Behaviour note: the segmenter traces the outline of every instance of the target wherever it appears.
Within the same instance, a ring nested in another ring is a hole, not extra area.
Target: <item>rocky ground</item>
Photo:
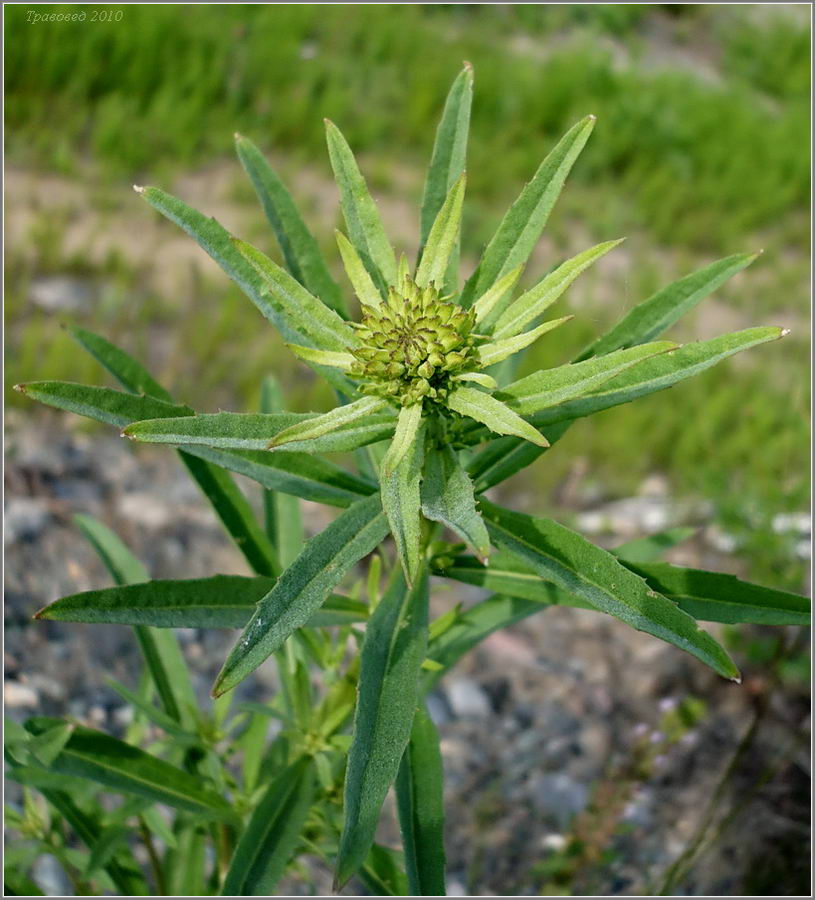
[[[681,873],[674,890],[685,895],[790,894],[808,893],[808,704],[803,687],[773,688],[763,665],[747,663],[743,685],[726,684],[689,656],[601,615],[566,608],[549,610],[490,638],[468,656],[429,699],[441,733],[446,775],[448,893],[477,895],[554,893],[551,868],[575,831],[589,846],[585,863],[567,885],[573,893],[625,895],[656,892],[668,867],[694,839],[721,782],[713,817],[726,827],[690,869]],[[70,521],[76,511],[94,514],[116,530],[158,578],[245,572],[240,555],[220,533],[215,518],[169,450],[133,447],[108,433],[76,431],[67,416],[32,420],[9,414],[6,439],[6,714],[18,720],[37,713],[67,716],[116,733],[128,717],[121,700],[104,682],[108,675],[132,684],[140,662],[129,628],[32,622],[32,613],[58,597],[109,583],[100,563]],[[671,552],[673,562],[737,571],[726,536],[705,522],[705,506],[673,503],[659,478],[653,477],[638,496],[610,504],[584,501],[576,522],[585,533],[600,532],[610,544],[676,524],[700,524],[697,537]],[[235,636],[229,632],[180,631],[202,700]],[[663,714],[688,697],[704,698],[708,707],[697,726],[669,744],[659,732]],[[479,594],[462,586],[461,591],[436,592],[434,613]],[[306,525],[312,533],[329,521],[324,508],[305,504]],[[805,553],[808,519],[779,525],[800,529],[799,552]],[[63,891],[58,875],[43,862],[42,882]],[[256,689],[260,699],[272,689],[261,668]],[[383,840],[395,837],[393,822],[384,821]],[[758,716],[751,739],[743,739]]]

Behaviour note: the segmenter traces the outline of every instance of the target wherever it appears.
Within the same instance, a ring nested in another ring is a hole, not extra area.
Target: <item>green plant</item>
[[[328,147],[349,235],[337,238],[349,279],[362,305],[361,322],[352,324],[344,298],[285,187],[253,144],[238,136],[237,151],[276,234],[285,268],[178,199],[155,188],[136,188],[152,206],[188,232],[242,288],[301,358],[334,386],[338,406],[326,413],[285,412],[276,381],[265,382],[261,412],[200,414],[176,400],[135,360],[98,335],[73,327],[71,335],[115,376],[125,391],[45,380],[17,386],[34,399],[120,427],[130,439],[173,445],[255,574],[172,581],[153,580],[115,535],[93,520],[78,521],[112,573],[116,586],[62,598],[36,614],[43,620],[131,624],[144,654],[147,673],[137,689],[114,685],[138,713],[123,741],[68,721],[38,718],[12,728],[6,745],[10,778],[40,792],[48,806],[29,800],[11,822],[25,838],[8,877],[15,892],[30,886],[26,869],[36,854],[52,851],[82,891],[268,894],[301,854],[329,862],[339,888],[356,874],[379,895],[444,893],[442,775],[438,736],[423,699],[440,677],[485,636],[557,603],[601,611],[685,650],[726,678],[739,680],[735,663],[698,621],[805,624],[809,616],[807,599],[714,573],[661,564],[658,554],[684,535],[665,534],[607,552],[552,519],[513,512],[482,495],[547,452],[577,419],[672,386],[739,351],[783,336],[780,328],[755,328],[684,346],[656,339],[683,314],[755,257],[742,253],[711,264],[654,293],[569,364],[515,379],[517,353],[567,319],[539,320],[578,275],[618,242],[603,243],[559,265],[514,299],[513,289],[595,120],[590,115],[574,126],[548,155],[503,220],[471,277],[458,289],[457,262],[473,72],[467,66],[453,84],[438,130],[422,203],[420,256],[414,272],[394,254],[351,150],[333,123],[327,123]],[[244,628],[214,685],[212,711],[199,709],[172,627]],[[429,622],[430,575],[476,584],[494,593],[467,610],[457,606]],[[277,662],[280,690],[268,704],[233,703],[234,689],[270,656]],[[398,853],[373,841],[382,805],[391,784],[395,786],[404,849]],[[298,497],[342,509],[326,529],[304,544]],[[246,475],[264,487],[264,526],[229,473]],[[367,572],[344,593],[334,593],[368,556]],[[134,857],[134,842],[143,843],[151,871],[150,883]],[[322,458],[324,454],[353,452],[355,471]],[[125,797],[116,808],[100,802],[100,791]],[[267,744],[270,718],[281,727]]]

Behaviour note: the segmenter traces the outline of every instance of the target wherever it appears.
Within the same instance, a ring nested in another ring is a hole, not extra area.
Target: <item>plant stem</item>
[[[143,818],[139,815],[139,827],[143,842],[147,851],[156,887],[157,896],[168,896],[167,886],[162,866],[153,842],[151,834]]]

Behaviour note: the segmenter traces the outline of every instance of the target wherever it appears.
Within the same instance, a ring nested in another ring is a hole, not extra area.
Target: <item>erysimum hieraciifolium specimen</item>
[[[82,778],[137,799],[140,832],[164,842],[190,840],[205,866],[201,825],[214,828],[217,863],[206,871],[210,890],[236,894],[268,894],[298,853],[316,853],[333,862],[338,886],[357,873],[372,893],[444,893],[442,778],[438,736],[423,699],[443,673],[488,634],[558,603],[603,612],[689,653],[727,679],[739,679],[733,660],[699,622],[805,624],[808,600],[720,574],[662,564],[658,554],[687,535],[680,529],[607,552],[552,518],[515,512],[487,500],[483,493],[550,451],[578,419],[675,385],[738,352],[783,336],[780,328],[758,327],[682,346],[660,337],[685,313],[756,256],[737,253],[687,275],[643,301],[569,363],[516,378],[518,354],[572,317],[550,317],[549,310],[579,275],[616,246],[616,239],[587,249],[519,289],[521,276],[569,172],[595,125],[591,115],[576,124],[551,150],[502,220],[471,276],[460,286],[458,268],[473,71],[467,66],[452,85],[436,136],[420,213],[420,253],[415,265],[393,250],[351,150],[334,123],[326,122],[328,147],[347,230],[336,238],[351,291],[340,288],[281,180],[250,140],[237,136],[237,151],[279,243],[283,265],[158,188],[137,188],[149,204],[192,236],[282,334],[292,351],[334,386],[337,403],[329,412],[287,412],[276,382],[264,383],[261,413],[198,413],[177,401],[135,360],[97,335],[76,327],[70,333],[120,381],[123,391],[53,381],[20,385],[30,397],[118,426],[133,440],[172,444],[245,557],[254,575],[155,582],[113,534],[92,519],[79,522],[108,565],[117,586],[63,598],[39,613],[39,618],[134,625],[150,677],[144,692],[117,688],[174,741],[144,749],[55,720],[33,719],[11,747],[13,777],[49,786],[45,794],[98,858],[100,835],[58,790],[60,778]],[[198,709],[172,627],[243,627],[213,687],[219,710],[209,720]],[[231,690],[271,656],[277,661],[281,690],[267,705],[225,718]],[[480,586],[491,593],[467,610],[455,607],[429,622],[430,575]],[[145,881],[126,845],[114,854],[105,844],[105,875],[122,893],[144,893]],[[402,856],[373,842],[381,805],[394,784],[404,845]],[[299,504],[301,498],[342,509],[327,528],[304,544]],[[245,475],[263,486],[265,521],[262,526],[229,472]],[[155,884],[187,894],[201,884],[167,882],[168,863],[152,852]],[[173,833],[148,815],[151,801],[179,810]],[[268,714],[283,721],[282,735],[263,749]],[[366,577],[341,590],[361,561],[370,556]],[[343,468],[326,456],[351,451],[355,465]],[[227,752],[222,743],[240,721],[246,726]],[[308,672],[315,665],[325,673],[318,690]],[[348,313],[351,294],[358,300],[358,316]],[[244,760],[236,775],[233,750]],[[45,769],[51,781],[31,781]]]

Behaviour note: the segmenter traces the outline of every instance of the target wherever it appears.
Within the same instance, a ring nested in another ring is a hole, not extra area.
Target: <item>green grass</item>
[[[74,274],[98,287],[98,303],[76,321],[108,336],[143,358],[183,398],[202,410],[255,407],[263,375],[275,370],[290,387],[290,405],[299,409],[328,405],[328,395],[285,350],[248,301],[224,279],[187,273],[170,296],[158,288],[155,273],[134,263],[126,246],[105,256],[68,247],[73,221],[85,214],[104,224],[126,207],[127,234],[156,221],[150,211],[135,204],[128,183],[151,182],[173,189],[176,178],[191,170],[202,178],[232,155],[232,133],[241,130],[274,155],[288,181],[305,174],[321,194],[329,174],[321,118],[329,115],[351,140],[379,197],[416,208],[442,99],[463,58],[472,61],[476,73],[464,249],[471,262],[548,148],[570,124],[589,111],[598,115],[598,126],[547,229],[546,250],[529,269],[528,279],[590,244],[627,234],[621,264],[604,261],[582,277],[558,308],[578,316],[532,354],[525,366],[559,365],[630,306],[666,282],[729,252],[765,248],[763,258],[715,295],[723,331],[763,324],[789,325],[794,333],[782,343],[759,348],[670,391],[580,423],[563,443],[514,483],[550,496],[579,456],[610,496],[627,494],[651,471],[667,472],[675,494],[712,499],[719,523],[742,538],[752,577],[800,588],[801,566],[791,561],[789,541],[769,533],[773,514],[805,508],[808,500],[809,30],[806,15],[756,6],[282,6],[126,6],[122,22],[28,25],[25,7],[6,7],[6,114],[8,159],[13,165],[63,176],[86,193],[73,207],[43,206],[7,255],[7,399],[19,403],[8,385],[26,379],[105,380],[98,366],[78,353],[54,317],[28,302],[31,280],[49,274]],[[270,245],[251,191],[235,164],[226,202],[245,212],[246,238]],[[337,221],[304,203],[306,213],[339,276],[331,231]],[[690,341],[710,325],[710,302],[676,328],[671,336]],[[401,230],[418,227],[415,211]]]

